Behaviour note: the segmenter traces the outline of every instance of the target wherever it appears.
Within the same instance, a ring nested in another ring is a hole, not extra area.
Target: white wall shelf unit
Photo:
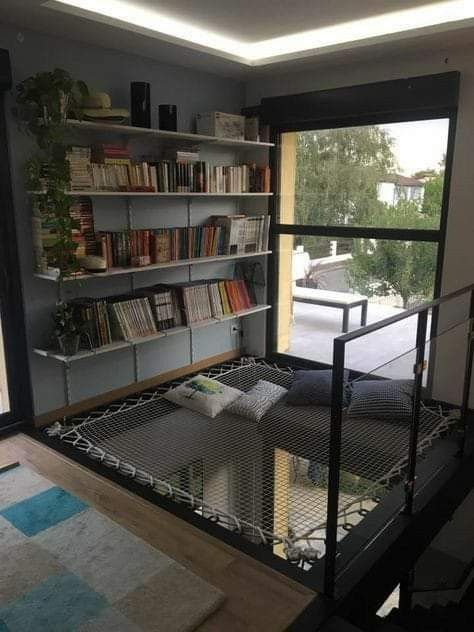
[[[186,142],[194,144],[208,144],[234,147],[261,148],[267,148],[274,147],[274,143],[245,140],[241,140],[189,133],[177,132],[147,128],[143,128],[125,125],[92,122],[88,121],[68,120],[66,125],[73,130],[118,134],[123,136],[156,139],[156,140],[173,141],[180,143]]]
[[[165,270],[174,268],[190,266],[245,259],[269,255],[272,251],[266,250],[262,251],[242,254],[230,255],[221,255],[188,259],[184,259],[163,263],[151,264],[146,266],[136,267],[111,268],[105,272],[91,273],[82,273],[74,274],[68,277],[61,278],[56,274],[52,273],[35,273],[34,277],[49,281],[67,283],[89,279],[104,278],[147,272],[155,270]]]
[[[272,309],[270,305],[256,305],[256,306],[231,314],[216,318],[194,323],[189,326],[181,326],[159,332],[153,335],[133,339],[126,341],[120,341],[91,350],[82,350],[72,356],[66,356],[53,350],[34,348],[34,353],[41,356],[63,363],[67,364],[88,358],[95,357],[102,354],[119,350],[126,348],[130,348],[166,337],[218,324],[225,321],[234,320]]]
[[[264,326],[265,312],[272,307],[266,304],[265,289],[258,289],[257,305],[245,310],[185,326],[179,326],[147,336],[118,341],[95,349],[81,350],[73,356],[66,356],[53,349],[34,347],[33,355],[52,361],[48,371],[55,372],[54,364],[60,367],[63,375],[64,401],[66,407],[84,398],[83,391],[97,393],[86,377],[83,388],[83,361],[123,350],[131,350],[130,365],[128,357],[117,357],[127,373],[127,384],[131,379],[136,383],[165,369],[163,361],[154,362],[154,342],[163,349],[163,354],[178,354],[170,360],[173,367],[184,366],[223,350],[235,349],[239,344],[237,336],[255,325],[249,319],[254,314],[259,326]],[[247,192],[243,193],[127,191],[107,190],[69,190],[65,193],[72,198],[87,197],[92,199],[95,217],[98,212],[101,231],[111,223],[111,230],[143,230],[147,225],[157,229],[161,225],[170,226],[170,215],[166,216],[166,212],[182,212],[187,214],[176,221],[180,227],[198,225],[204,221],[203,211],[212,214],[237,213],[247,209],[250,214],[266,214],[272,192]],[[263,163],[267,163],[267,154],[273,143],[218,138],[212,136],[85,121],[70,120],[65,124],[72,143],[89,144],[108,138],[120,138],[122,142],[133,141],[137,150],[140,142],[149,148],[155,144],[164,147],[203,148],[207,161],[215,154],[218,160],[230,160],[229,153],[245,152],[245,159],[255,149]],[[267,257],[272,251],[266,250],[249,253],[192,258],[153,264],[140,267],[117,267],[95,273],[82,272],[61,279],[53,269],[34,273],[35,278],[56,284],[58,299],[66,300],[62,295],[66,285],[72,290],[75,281],[79,282],[73,292],[83,295],[90,291],[80,287],[80,282],[95,279],[108,279],[105,294],[112,295],[116,287],[119,294],[123,293],[123,280],[128,278],[131,293],[136,290],[137,274],[169,271],[172,280],[185,278],[190,281],[213,274],[212,265]],[[31,195],[46,195],[46,190],[29,191]],[[137,220],[136,214],[146,214],[147,220]],[[94,371],[101,372],[104,368],[94,363]],[[100,289],[92,287],[92,294],[96,296]],[[116,208],[118,212],[110,214]]]

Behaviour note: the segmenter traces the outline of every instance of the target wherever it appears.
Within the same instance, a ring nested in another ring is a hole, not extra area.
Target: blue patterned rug
[[[0,473],[0,632],[183,632],[193,630],[220,607],[224,597],[221,592],[80,500],[27,468],[20,466]]]

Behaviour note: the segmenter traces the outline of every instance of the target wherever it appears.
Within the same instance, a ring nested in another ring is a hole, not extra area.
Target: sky
[[[446,152],[447,144],[449,123],[449,119],[435,119],[437,120],[406,122],[383,125],[379,126],[388,131],[394,140],[393,150],[399,165],[400,174],[410,176],[419,171],[430,169],[438,170],[440,162]]]

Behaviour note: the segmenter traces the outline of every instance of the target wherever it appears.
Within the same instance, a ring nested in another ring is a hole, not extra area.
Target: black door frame
[[[263,99],[260,108],[260,115],[271,127],[271,140],[276,146],[271,150],[270,159],[273,197],[271,203],[272,224],[268,281],[269,304],[276,305],[278,300],[279,259],[279,236],[288,234],[358,238],[367,238],[409,241],[428,241],[438,245],[433,298],[438,298],[441,292],[447,222],[457,119],[460,72],[438,74],[293,95]],[[446,157],[444,186],[439,230],[385,229],[371,227],[282,224],[278,223],[281,135],[286,132],[314,130],[431,119],[449,118],[448,143]],[[327,367],[319,362],[277,352],[278,318],[277,309],[268,311],[266,345],[267,355],[275,359],[292,363],[296,361],[315,368]],[[431,336],[436,336],[438,315],[437,310],[432,314]]]
[[[8,51],[0,49],[0,218],[0,296],[1,322],[3,330],[4,346],[10,405],[10,411],[0,415],[0,431],[33,419],[33,411],[27,345],[23,299],[12,189],[5,109],[5,92],[11,89],[12,84],[10,63]]]

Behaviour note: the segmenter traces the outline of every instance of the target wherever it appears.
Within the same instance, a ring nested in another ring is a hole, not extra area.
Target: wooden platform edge
[[[195,363],[181,367],[177,369],[159,374],[149,379],[134,383],[121,388],[112,390],[94,397],[82,400],[72,405],[53,410],[43,414],[34,417],[34,427],[40,428],[69,416],[76,415],[99,406],[107,404],[161,384],[214,365],[239,358],[242,354],[241,350],[233,350],[218,355],[209,357]]]

